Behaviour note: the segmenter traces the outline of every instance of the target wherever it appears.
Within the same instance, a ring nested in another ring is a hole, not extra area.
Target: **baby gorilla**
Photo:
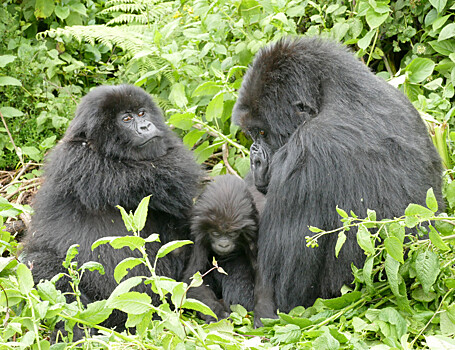
[[[254,283],[257,252],[258,208],[262,207],[264,197],[255,190],[254,186],[249,188],[243,180],[230,175],[216,177],[214,182],[209,184],[197,201],[194,208],[191,228],[194,245],[189,264],[185,272],[185,278],[187,282],[191,276],[198,271],[203,273],[210,269],[213,256],[219,264],[228,274],[210,273],[204,279],[204,285],[188,290],[188,296],[199,300],[207,305],[212,309],[219,319],[229,317],[229,305],[240,304],[250,311],[254,306]],[[215,318],[202,314],[202,318],[208,322],[213,322]]]

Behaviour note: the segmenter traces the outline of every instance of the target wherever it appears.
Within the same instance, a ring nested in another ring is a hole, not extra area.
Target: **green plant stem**
[[[196,118],[192,118],[193,122],[201,125],[206,129],[214,133],[223,140],[239,150],[243,153],[249,155],[250,153],[248,149],[242,145],[232,140],[216,129],[212,127],[206,123]]]
[[[37,343],[38,350],[41,350],[40,340],[39,335],[39,331],[37,326],[38,322],[38,321],[36,318],[35,311],[32,300],[29,294],[27,294],[27,299],[28,303],[30,306],[30,308],[32,316],[33,325],[36,341],[36,345]]]
[[[181,319],[182,324],[190,329],[190,330],[193,334],[199,341],[204,348],[208,350],[209,350],[208,346],[206,345],[204,341],[199,335],[191,326],[191,325],[186,322],[182,320]]]
[[[368,59],[366,65],[368,66],[372,58],[372,56],[374,49],[376,45],[377,40],[379,32],[379,28],[377,28],[375,36],[373,43],[372,47],[371,45],[371,50],[370,50]]]

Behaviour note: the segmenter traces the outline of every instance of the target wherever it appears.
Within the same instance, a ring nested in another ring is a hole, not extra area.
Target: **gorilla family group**
[[[352,283],[351,263],[361,268],[365,257],[356,240],[355,232],[349,232],[337,259],[335,255],[336,235],[326,235],[319,240],[317,248],[307,248],[305,236],[310,236],[309,225],[329,231],[341,226],[336,206],[365,218],[368,209],[375,210],[379,219],[402,215],[409,202],[425,205],[426,191],[432,187],[442,209],[441,180],[441,162],[418,112],[402,93],[374,74],[347,49],[338,44],[317,38],[286,38],[271,44],[259,52],[245,75],[233,113],[233,120],[254,142],[250,151],[251,171],[245,180],[223,175],[202,189],[201,170],[181,141],[164,122],[162,113],[143,89],[129,85],[96,87],[83,98],[64,137],[47,158],[44,181],[34,200],[35,212],[25,245],[25,257],[31,264],[35,280],[49,279],[64,270],[62,263],[69,245],[80,244],[77,262],[98,261],[105,267],[105,275],[86,271],[80,283],[81,299],[84,304],[108,298],[117,285],[113,276],[114,267],[123,259],[139,254],[127,248],[115,250],[106,244],[91,251],[91,244],[101,237],[127,234],[117,205],[133,211],[144,197],[151,195],[148,218],[142,237],[158,232],[162,244],[175,240],[193,239],[194,245],[159,260],[156,273],[179,280],[187,280],[197,271],[208,271],[213,255],[229,275],[210,273],[202,287],[190,289],[189,294],[209,305],[219,318],[228,317],[230,304],[242,304],[249,310],[254,310],[256,327],[261,325],[260,317],[275,318],[277,310],[288,312],[297,305],[310,306],[318,297],[329,298],[339,295],[341,286]],[[113,313],[103,324],[108,327],[124,328],[125,314]],[[150,294],[154,303],[160,302],[149,286],[139,285],[136,290]],[[149,242],[146,249],[153,260],[161,245]],[[70,292],[68,281],[63,278],[56,283],[61,291]],[[145,266],[136,266],[131,273],[137,275],[148,275]],[[209,323],[214,318],[204,316]]]

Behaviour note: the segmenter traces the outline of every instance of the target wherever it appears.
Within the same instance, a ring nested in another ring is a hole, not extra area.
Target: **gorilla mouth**
[[[158,139],[162,139],[162,137],[157,135],[147,139],[142,143],[138,145],[137,146],[137,147],[142,148],[151,143],[155,140]]]

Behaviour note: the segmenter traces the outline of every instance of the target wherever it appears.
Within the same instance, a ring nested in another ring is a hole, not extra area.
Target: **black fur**
[[[219,319],[227,317],[229,313],[228,305],[240,304],[249,310],[253,310],[254,302],[253,294],[257,252],[257,239],[258,213],[252,194],[243,180],[231,175],[218,176],[214,182],[210,183],[197,201],[194,208],[191,228],[194,245],[189,263],[185,273],[186,280],[198,271],[205,274],[212,266],[212,258],[215,257],[218,263],[229,275],[226,275],[213,271],[204,278],[204,284],[197,288],[191,288],[188,292],[188,296],[195,298],[210,306]],[[227,252],[220,252],[217,244],[222,243]],[[261,194],[254,193],[260,207],[261,205]],[[214,321],[211,316],[202,316],[209,322]],[[237,233],[239,237],[231,237]]]
[[[245,76],[233,114],[235,122],[254,138],[256,147],[262,147],[272,155],[265,207],[260,220],[258,243],[258,264],[259,270],[255,293],[256,298],[255,317],[273,317],[276,309],[287,312],[297,305],[309,306],[319,297],[328,298],[337,296],[343,284],[352,283],[351,262],[361,268],[365,256],[357,244],[355,232],[350,231],[337,260],[334,251],[337,234],[321,238],[317,249],[306,248],[305,236],[312,235],[308,229],[309,224],[328,231],[340,226],[340,219],[335,209],[337,205],[347,211],[353,210],[357,215],[365,217],[367,208],[376,210],[378,219],[402,215],[409,203],[425,204],[426,191],[432,186],[442,209],[441,182],[441,161],[428,135],[424,123],[416,110],[402,93],[374,74],[343,46],[316,38],[283,39],[260,51]]]
[[[107,298],[117,285],[113,277],[114,267],[126,257],[140,255],[127,248],[115,250],[106,244],[91,251],[91,244],[101,237],[131,234],[127,232],[116,205],[121,205],[128,211],[135,209],[144,196],[151,195],[147,223],[141,234],[144,238],[153,233],[159,233],[162,245],[172,240],[189,239],[189,214],[200,182],[200,171],[191,154],[183,145],[181,141],[165,124],[160,110],[144,90],[130,85],[97,87],[84,97],[78,107],[75,117],[62,140],[51,153],[46,161],[44,182],[37,194],[33,205],[35,212],[25,247],[26,260],[32,262],[35,281],[51,278],[59,272],[64,272],[62,265],[68,246],[80,243],[78,259],[79,265],[87,261],[99,261],[105,268],[105,276],[95,272],[85,272],[80,287],[85,303]],[[156,274],[181,279],[185,261],[184,254],[171,254],[159,260]],[[123,113],[131,113],[138,118],[138,109],[143,111],[141,126],[136,129],[124,126],[119,121]],[[104,324],[108,327],[122,326],[125,318],[112,315]],[[153,128],[154,137],[144,146],[134,146]],[[160,245],[156,243],[147,245],[148,256],[153,259]],[[132,270],[134,275],[150,275],[146,268],[140,264]],[[68,281],[63,279],[57,283],[60,290],[69,291]],[[150,287],[142,285],[137,290],[151,294]],[[157,295],[152,295],[153,303],[159,303]]]

